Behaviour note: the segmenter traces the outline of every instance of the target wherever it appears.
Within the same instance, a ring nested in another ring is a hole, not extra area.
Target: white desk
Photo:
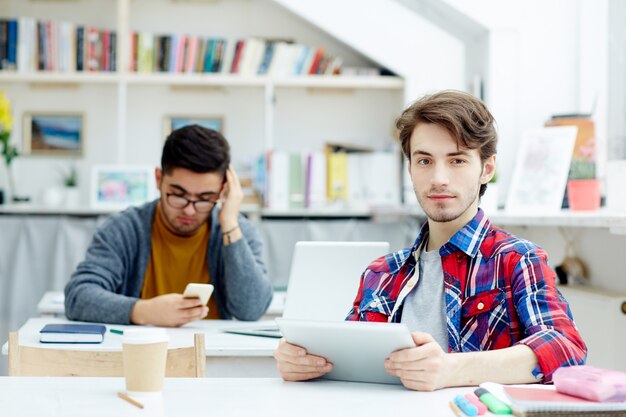
[[[231,327],[249,327],[252,323],[223,320],[202,320],[191,323],[180,328],[167,328],[171,348],[189,347],[193,345],[193,334],[199,332],[205,333],[206,347],[206,375],[210,377],[279,377],[272,354],[278,344],[278,339],[222,333],[220,329]],[[103,343],[97,344],[74,345],[70,344],[40,344],[39,339],[39,331],[47,323],[67,323],[69,320],[58,318],[31,318],[19,330],[19,342],[21,346],[28,346],[42,348],[57,348],[102,351],[121,351],[121,336],[107,331]],[[113,328],[122,330],[134,326],[107,325],[107,329]],[[2,348],[2,354],[8,354],[8,342]]]
[[[37,310],[41,317],[62,317],[65,315],[64,304],[64,295],[63,291],[47,291],[43,296],[37,305]]]
[[[64,307],[64,295],[63,291],[48,291],[42,297],[37,306],[38,313],[43,317],[56,317],[64,316],[65,312]],[[266,313],[266,319],[282,316],[286,299],[286,291],[275,291],[272,301]]]
[[[196,379],[170,378],[166,379],[163,398],[149,401],[138,398],[146,407],[142,410],[116,397],[116,392],[124,390],[124,380],[120,378],[48,378],[0,377],[0,401],[3,415],[14,417],[33,416],[93,417],[154,416],[272,416],[327,417],[356,415],[377,416],[397,415],[439,417],[455,417],[448,403],[456,395],[471,392],[471,388],[448,389],[429,393],[408,391],[401,386],[325,381],[316,381],[292,383],[273,378],[236,378],[228,379],[200,378]]]

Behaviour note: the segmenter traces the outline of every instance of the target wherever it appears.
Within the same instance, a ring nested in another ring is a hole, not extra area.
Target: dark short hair
[[[164,173],[170,173],[173,168],[184,168],[197,173],[217,173],[225,175],[230,163],[230,147],[225,138],[217,131],[194,124],[174,130],[167,138],[163,147],[161,162],[161,167]]]
[[[403,111],[396,121],[396,127],[400,130],[399,137],[404,155],[410,160],[410,140],[415,127],[421,123],[431,123],[446,129],[456,139],[458,148],[471,149],[478,149],[482,163],[497,152],[497,134],[494,117],[483,102],[477,98],[467,93],[451,90],[446,90],[431,95],[427,95],[416,101]],[[482,184],[478,195],[482,196],[487,188],[487,184]]]

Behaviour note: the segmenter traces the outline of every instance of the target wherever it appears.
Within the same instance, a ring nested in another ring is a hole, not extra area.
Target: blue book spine
[[[273,56],[275,47],[275,43],[270,41],[271,42],[266,42],[265,51],[263,59],[261,64],[259,67],[257,74],[260,75],[264,75],[268,72]]]
[[[76,31],[76,71],[84,71],[84,26],[77,26]]]
[[[7,69],[15,70],[17,67],[17,53],[18,31],[18,23],[16,19],[8,20],[8,26],[7,49]]]
[[[224,57],[224,53],[226,45],[226,41],[223,39],[221,39],[216,41],[216,52],[214,55],[213,72],[219,73],[221,70],[223,62]]]
[[[169,72],[175,72],[176,70],[176,58],[179,45],[179,36],[177,35],[172,35],[170,38],[169,62],[168,69]]]
[[[212,72],[213,68],[213,60],[214,52],[217,40],[215,39],[206,39],[207,45],[205,51],[204,64],[203,68],[203,72]]]
[[[115,31],[111,31],[110,34],[110,42],[109,46],[110,54],[110,61],[108,70],[113,72],[116,71],[117,65],[117,36]]]

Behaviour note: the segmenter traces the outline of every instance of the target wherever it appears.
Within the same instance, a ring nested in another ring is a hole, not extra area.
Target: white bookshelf
[[[521,214],[514,214],[501,211],[488,215],[492,223],[513,226],[553,226],[572,227],[595,228],[615,228],[617,232],[621,228],[626,229],[626,212],[616,212],[603,209],[595,212],[580,212],[565,210],[553,213]]]
[[[68,73],[40,72],[20,73],[8,71],[0,71],[0,84],[11,83],[40,84],[115,84],[119,82],[120,78],[116,73]]]
[[[626,234],[626,212],[613,212],[605,210],[594,212],[575,212],[566,210],[550,214],[514,214],[501,211],[487,215],[493,224],[505,226],[541,227],[594,228],[608,229],[615,234]],[[401,219],[405,217],[415,217],[425,220],[425,214],[419,208],[406,206],[362,208],[335,208],[331,207],[318,209],[296,209],[282,210],[263,208],[256,205],[243,205],[241,209],[242,213],[257,218],[290,218],[294,219],[303,218],[370,218]],[[118,212],[118,209],[97,209],[86,206],[74,207],[50,207],[34,204],[6,204],[0,206],[0,214],[78,215],[83,216],[106,215]]]
[[[0,15],[4,17],[28,16],[41,20],[68,21],[117,31],[117,72],[41,72],[23,73],[0,71],[0,88],[6,92],[13,102],[15,121],[13,135],[19,146],[22,127],[21,119],[24,112],[59,111],[82,112],[85,116],[85,153],[81,159],[69,160],[47,157],[19,157],[15,164],[17,187],[23,194],[30,194],[37,201],[46,188],[55,185],[57,166],[75,162],[79,172],[81,200],[87,202],[90,167],[96,164],[141,164],[158,165],[164,136],[163,119],[173,115],[216,116],[224,118],[224,133],[230,144],[235,164],[245,165],[252,157],[273,149],[321,150],[323,143],[331,141],[374,147],[391,142],[393,121],[403,108],[405,83],[402,78],[391,76],[342,76],[318,75],[280,78],[208,73],[136,73],[127,71],[130,52],[129,34],[134,31],[151,32],[158,34],[193,34],[208,37],[223,37],[231,40],[256,36],[272,38],[290,38],[297,42],[311,46],[325,46],[332,54],[346,58],[346,65],[369,66],[376,64],[310,25],[302,25],[298,18],[273,2],[250,2],[242,0],[223,2],[181,2],[170,0],[118,0],[105,7],[97,0],[52,0],[43,2],[8,0]],[[206,16],[220,16],[224,19],[207,26]],[[244,16],[251,8],[254,15]]]

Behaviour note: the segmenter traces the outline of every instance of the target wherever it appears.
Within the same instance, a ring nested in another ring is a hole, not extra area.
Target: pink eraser
[[[485,404],[481,402],[477,396],[472,392],[465,394],[465,398],[471,403],[478,408],[478,415],[482,415],[486,413],[487,412],[487,408]]]
[[[583,365],[579,366],[562,367],[556,370],[553,375],[553,381],[557,391],[561,393],[599,402],[617,402],[626,401],[626,373],[622,372]]]

